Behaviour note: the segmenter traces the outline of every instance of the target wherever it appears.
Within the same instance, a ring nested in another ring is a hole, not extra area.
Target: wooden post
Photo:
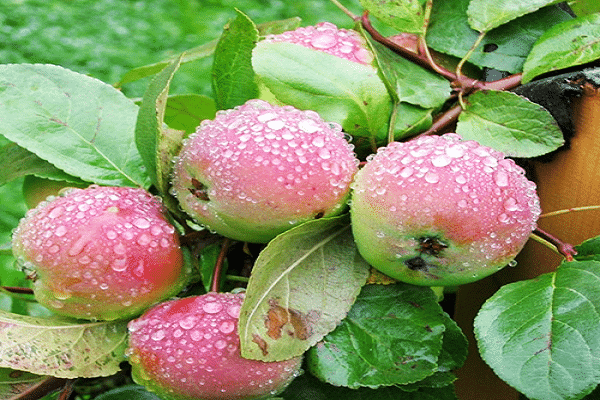
[[[550,163],[534,162],[534,169],[543,213],[572,208],[600,204],[600,90],[589,84],[584,84],[582,97],[574,100],[573,112],[574,117],[575,134],[571,141],[570,149],[559,152]],[[485,300],[504,284],[525,279],[530,279],[545,273],[554,271],[563,258],[540,243],[530,240],[517,258],[517,267],[507,268],[483,280],[461,287],[457,295],[455,319],[470,340],[469,355],[464,367],[457,371],[456,391],[460,400],[518,400],[519,394],[498,378],[493,372],[480,358],[473,336],[473,319]],[[600,210],[594,211],[573,212],[557,216],[541,218],[538,224],[540,228],[564,241],[576,245],[589,238],[600,235]]]

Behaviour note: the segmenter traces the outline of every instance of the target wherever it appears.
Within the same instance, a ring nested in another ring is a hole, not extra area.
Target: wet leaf
[[[9,313],[0,310],[0,367],[16,369],[40,375],[48,375],[63,378],[92,377],[108,376],[120,371],[119,363],[123,361],[127,337],[126,322],[84,322],[37,318]]]
[[[562,132],[553,117],[547,110],[525,98],[509,92],[494,91],[476,92],[468,98],[468,105],[459,117],[459,122],[455,131],[466,140],[473,140],[502,152],[510,157],[533,157],[548,153],[560,147],[564,142]]]
[[[24,148],[14,143],[10,143],[0,149],[0,185],[6,184],[14,179],[28,175],[35,175],[39,177],[76,183],[84,183],[79,178],[72,176],[57,168],[50,163]]]
[[[0,134],[69,174],[90,182],[107,185],[128,186],[148,186],[148,180],[143,169],[143,164],[134,142],[134,131],[138,108],[134,103],[114,88],[98,80],[52,65],[20,64],[0,66],[0,119],[2,123]]]
[[[278,361],[300,355],[334,329],[345,316],[369,275],[369,265],[359,256],[355,246],[347,216],[312,221],[294,228],[273,239],[256,260],[240,315],[239,332],[243,357],[268,361]]]
[[[521,0],[471,0],[468,9],[469,23],[473,29],[481,32],[488,31],[526,14],[531,13],[543,7],[560,2],[560,0],[529,0],[525,1]]]
[[[188,134],[193,133],[203,120],[208,119],[213,119],[216,112],[216,108],[214,100],[206,96],[193,94],[186,95],[177,95],[169,96],[167,100],[167,104],[164,115],[164,122],[170,127],[176,130],[184,131]]]
[[[534,13],[525,15],[487,33],[480,45],[469,58],[469,62],[481,67],[493,68],[511,73],[521,73],[526,58],[536,40],[550,27],[558,23],[573,19],[570,15],[556,6],[542,8]],[[427,42],[434,50],[460,58],[464,57],[471,48],[479,34],[469,26],[466,13],[470,0],[445,0],[434,2],[431,21],[427,33]]]
[[[425,0],[359,0],[362,6],[381,21],[387,25],[392,27],[400,32],[415,33],[422,33],[424,24],[424,8]]]
[[[416,382],[432,375],[439,370],[438,361],[442,351],[446,317],[438,303],[435,295],[430,288],[400,283],[394,285],[366,285],[351,310],[339,326],[308,352],[308,362],[311,372],[321,379],[334,385],[353,388],[364,387],[376,388],[381,386],[404,385]]]
[[[259,38],[259,32],[254,23],[244,14],[237,9],[237,17],[225,29],[216,48],[212,70],[212,84],[218,109],[230,109],[258,96],[258,87],[255,81],[255,76],[252,66],[252,52]]]
[[[526,60],[524,65],[523,82],[528,82],[537,76],[545,73],[583,64],[600,59],[600,14],[596,13],[559,24],[551,28],[537,40]]]
[[[517,282],[504,286],[483,305],[475,320],[475,332],[482,358],[488,363],[499,377],[532,400],[552,400],[579,399],[594,389],[600,380],[600,280],[600,262],[596,261],[562,263],[555,272],[542,275],[535,279]]]
[[[0,368],[0,400],[17,400],[22,393],[33,389],[44,383],[49,377],[37,375],[22,371]]]
[[[270,43],[260,42],[255,49],[252,60],[254,69],[261,81],[279,101],[300,109],[315,110],[324,120],[339,123],[347,133],[356,136],[386,140],[392,103],[386,88],[373,67],[356,63],[299,45],[280,42]]]

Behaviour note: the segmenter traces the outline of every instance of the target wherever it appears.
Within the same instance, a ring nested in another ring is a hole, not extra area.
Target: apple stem
[[[545,231],[538,227],[534,232],[538,237],[555,247],[559,254],[565,257],[566,261],[574,261],[574,256],[578,254],[578,253],[574,246],[561,240],[555,236]]]
[[[231,243],[231,239],[225,238],[222,243],[221,250],[219,254],[215,265],[212,282],[211,283],[210,290],[213,292],[219,292],[220,290],[221,278],[223,270],[224,263],[229,247]]]

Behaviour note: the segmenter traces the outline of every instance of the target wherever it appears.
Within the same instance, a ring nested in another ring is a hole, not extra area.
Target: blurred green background
[[[108,83],[116,83],[124,73],[133,68],[157,62],[218,37],[224,25],[235,16],[234,8],[238,8],[257,23],[300,16],[304,26],[327,20],[343,27],[352,27],[352,21],[328,0],[289,1],[275,0],[36,0],[3,0],[0,4],[0,63],[48,63],[60,65],[75,71],[93,76]],[[173,92],[179,93],[188,92],[210,95],[210,82],[207,75],[210,59],[205,62],[183,67],[172,87]],[[131,97],[140,97],[148,82],[137,82],[123,87],[125,94]],[[344,4],[360,14],[359,0],[345,0]]]
[[[288,1],[276,0],[0,0],[0,64],[19,63],[47,63],[59,65],[77,72],[89,75],[110,84],[116,83],[130,69],[158,62],[219,37],[225,24],[236,15],[235,7],[245,13],[256,23],[301,16],[304,25],[311,25],[321,21],[330,21],[341,27],[351,28],[353,21],[327,0]],[[18,179],[0,187],[0,286],[27,286],[22,273],[15,268],[10,245],[10,234],[26,211],[21,189],[23,180]],[[177,74],[171,86],[171,93],[195,93],[211,95],[210,70],[211,58],[184,65]],[[13,302],[10,296],[0,293],[0,309],[21,313],[36,313],[30,309],[22,309],[23,302]],[[122,89],[127,96],[134,98],[142,96],[150,78],[124,85]],[[362,12],[358,0],[342,0],[356,14]],[[0,148],[8,143],[1,135]]]

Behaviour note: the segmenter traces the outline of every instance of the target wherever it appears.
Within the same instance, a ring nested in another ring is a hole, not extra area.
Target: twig
[[[600,209],[600,205],[595,205],[591,206],[585,206],[559,210],[551,212],[550,212],[540,215],[540,218],[557,216],[559,215],[566,214],[572,212],[589,211],[594,210],[598,210]]]
[[[22,294],[32,294],[34,293],[32,289],[31,288],[21,287],[14,287],[2,286],[2,289],[7,291],[11,293]]]
[[[330,0],[331,2],[343,12],[355,21],[357,21],[361,18],[354,14],[347,8],[337,0]]]
[[[558,253],[565,257],[566,261],[574,261],[574,256],[578,254],[577,250],[575,250],[574,246],[561,240],[553,235],[545,231],[538,227],[534,232],[534,235],[536,235],[548,243],[555,247]]]
[[[224,238],[222,245],[221,250],[217,259],[214,270],[213,277],[211,284],[211,291],[216,292],[220,291],[220,283],[225,259],[231,242],[229,238]]]

